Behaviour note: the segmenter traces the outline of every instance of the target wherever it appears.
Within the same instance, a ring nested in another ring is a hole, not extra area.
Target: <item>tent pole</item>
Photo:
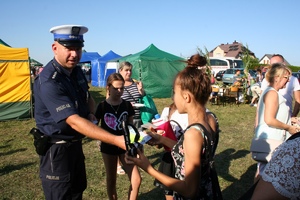
[[[142,75],[141,64],[141,60],[138,60],[139,66],[139,81],[142,81]]]
[[[28,61],[29,65],[27,66],[29,66],[29,70],[30,84],[30,117],[33,118],[34,116],[33,111],[34,113],[33,104],[33,100],[34,96],[33,91],[33,80],[34,80],[31,75],[31,60],[29,56]]]

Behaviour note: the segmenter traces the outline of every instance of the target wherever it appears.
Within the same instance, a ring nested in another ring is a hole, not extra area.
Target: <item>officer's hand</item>
[[[99,122],[98,121],[94,114],[92,113],[91,112],[88,116],[88,120],[94,123],[94,124],[98,124],[95,122]]]

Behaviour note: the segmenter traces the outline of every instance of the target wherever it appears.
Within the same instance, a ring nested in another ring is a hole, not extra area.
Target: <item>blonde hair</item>
[[[286,73],[284,72],[288,72],[290,76],[292,74],[291,69],[286,66],[285,64],[281,63],[275,63],[273,64],[272,64],[270,69],[267,71],[266,76],[266,80],[270,83],[274,83],[275,79],[276,76],[281,77]]]

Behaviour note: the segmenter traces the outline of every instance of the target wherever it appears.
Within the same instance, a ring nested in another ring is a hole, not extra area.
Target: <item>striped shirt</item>
[[[137,86],[137,84],[133,82],[131,85],[125,87],[123,94],[121,98],[132,103],[139,103],[142,96],[139,92]],[[134,106],[135,116],[134,114],[134,119],[141,119],[141,116],[139,108],[135,108]]]

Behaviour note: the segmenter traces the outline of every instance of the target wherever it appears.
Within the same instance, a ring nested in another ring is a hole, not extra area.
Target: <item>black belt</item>
[[[68,140],[64,140],[56,138],[51,138],[49,141],[49,143],[56,144],[62,144],[69,143],[73,143],[78,142],[83,140],[81,139],[76,139]]]

